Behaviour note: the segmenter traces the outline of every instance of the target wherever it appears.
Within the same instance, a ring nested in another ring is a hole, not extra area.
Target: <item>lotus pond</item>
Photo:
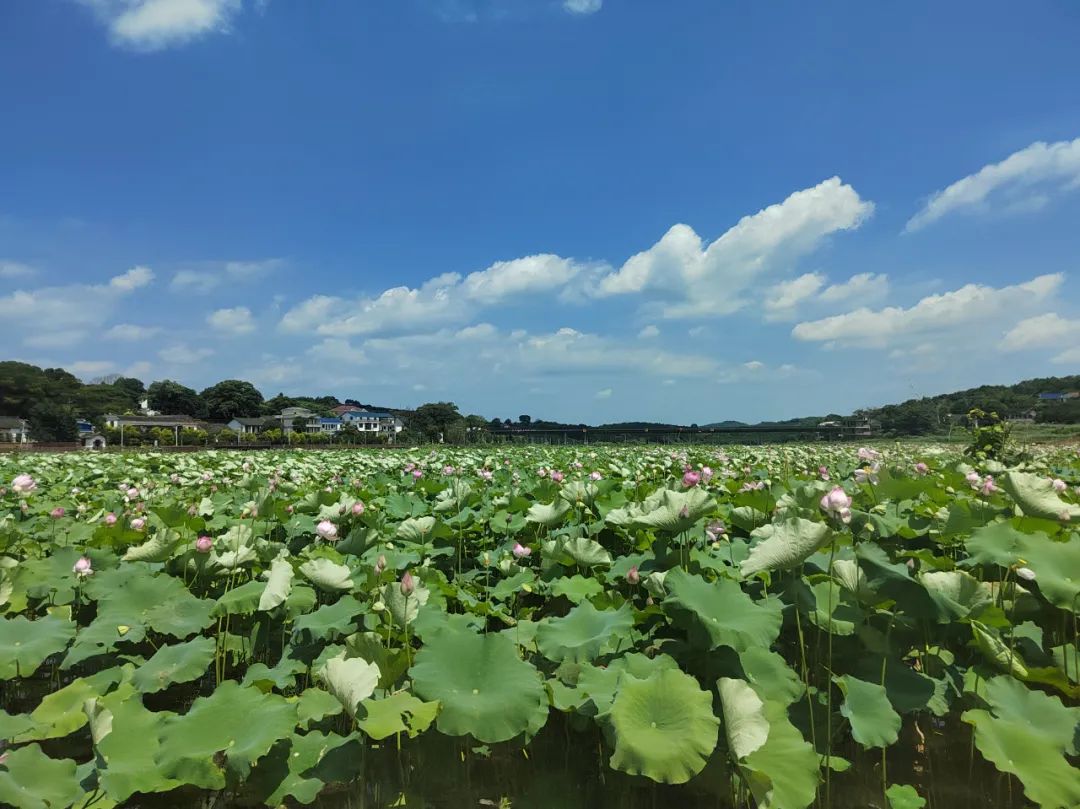
[[[0,804],[22,807],[202,806],[451,807],[956,807],[1080,807],[1080,656],[1077,633],[1080,606],[1080,458],[1075,448],[1039,448],[1008,469],[992,460],[972,466],[953,448],[911,445],[870,448],[816,445],[763,448],[513,448],[506,450],[370,451],[0,456]]]

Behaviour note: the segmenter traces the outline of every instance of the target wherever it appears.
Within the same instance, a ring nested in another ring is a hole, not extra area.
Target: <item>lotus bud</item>
[[[56,507],[50,512],[50,516],[54,519],[59,519],[65,517],[65,509],[62,507]]]
[[[132,519],[130,523],[131,528],[136,531],[142,531],[145,527],[145,519],[141,517],[137,517]]]
[[[80,578],[88,576],[93,573],[92,564],[90,558],[82,555],[76,562],[73,567],[73,572]]]
[[[512,550],[514,557],[519,560],[530,556],[532,552],[530,548],[524,546],[519,543],[515,543]]]
[[[637,565],[635,565],[630,567],[625,576],[627,582],[631,585],[637,586],[640,582],[640,576]]]
[[[826,481],[830,480],[830,477],[827,466],[818,466],[818,474],[821,480]]]
[[[550,473],[550,478],[553,482],[560,483],[563,481],[565,476],[561,471],[555,470]]]
[[[722,521],[711,521],[706,527],[705,531],[710,541],[715,542],[718,538],[726,533],[726,527]]]
[[[410,572],[406,570],[402,577],[399,585],[401,594],[406,597],[412,594],[415,590],[415,582]]]
[[[1064,492],[1067,488],[1067,484],[1063,480],[1059,479],[1054,479],[1052,482],[1052,487],[1054,491],[1059,493]]]
[[[104,524],[108,526],[113,526],[117,522],[117,518],[115,514],[110,512],[105,515],[103,519]]]
[[[131,487],[126,492],[126,496],[131,500],[135,500],[139,498],[140,494],[137,488]]]
[[[998,489],[994,481],[993,477],[988,475],[981,485],[981,492],[984,496],[988,496],[998,491]]]
[[[414,469],[412,472],[412,476],[415,480],[419,480],[423,475],[422,469]]]
[[[286,506],[286,513],[291,514],[295,513],[294,512],[294,506],[290,504]]]
[[[316,534],[323,539],[327,541],[336,541],[338,537],[338,530],[335,524],[328,520],[322,520],[316,527]]]
[[[593,470],[590,474],[589,478],[593,481],[598,481],[602,479],[602,474],[598,471]]]
[[[696,486],[700,481],[700,476],[696,471],[691,470],[685,472],[682,479],[682,485],[686,488],[690,488]]]
[[[365,504],[361,501],[356,501],[352,506],[351,511],[354,516],[359,516],[363,514],[365,509]]]
[[[929,473],[929,468],[927,464],[923,462],[920,462],[915,465],[915,472],[920,476],[924,476]]]
[[[199,536],[196,542],[196,550],[200,553],[209,553],[213,545],[213,540],[208,536]]]
[[[385,555],[380,554],[374,567],[376,575],[381,575],[385,570],[387,566],[387,560]]]
[[[1025,566],[1016,569],[1016,573],[1017,577],[1025,580],[1026,581],[1034,581],[1036,578],[1036,572]]]
[[[36,483],[33,477],[28,474],[20,474],[13,479],[12,484],[12,490],[17,494],[28,494],[36,489]]]

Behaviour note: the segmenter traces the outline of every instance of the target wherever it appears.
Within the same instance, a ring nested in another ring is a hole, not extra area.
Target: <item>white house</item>
[[[0,443],[29,443],[30,441],[28,421],[20,418],[0,416]]]
[[[272,418],[258,417],[237,417],[229,421],[226,427],[236,433],[241,434],[256,434],[263,430],[269,423],[273,423]]]
[[[343,421],[339,418],[333,418],[323,417],[319,419],[319,425],[321,432],[330,434],[338,432],[343,428]]]
[[[404,427],[403,423],[390,413],[361,410],[348,410],[341,415],[341,420],[346,424],[350,424],[362,432],[392,433],[393,434],[399,433]]]

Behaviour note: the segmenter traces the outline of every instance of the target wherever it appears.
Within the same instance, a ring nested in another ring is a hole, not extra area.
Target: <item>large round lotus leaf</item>
[[[1016,471],[1009,471],[1000,478],[1002,486],[1017,503],[1026,515],[1057,521],[1064,517],[1071,520],[1080,519],[1080,506],[1068,503],[1061,499],[1054,489],[1050,478]]]
[[[766,699],[765,716],[769,723],[769,734],[764,745],[746,758],[749,786],[757,802],[758,809],[801,809],[813,803],[817,795],[820,767],[818,754],[789,720],[786,706]]]
[[[841,714],[849,720],[854,739],[865,747],[887,747],[896,741],[901,725],[901,717],[893,710],[883,686],[855,678],[848,675],[834,678],[834,681],[844,694],[845,699],[840,709]]]
[[[159,735],[166,720],[175,714],[148,711],[129,685],[94,701],[95,746],[100,760],[98,773],[99,783],[112,800],[122,803],[135,793],[151,793],[168,791],[180,785],[178,781],[162,776],[157,769],[155,758],[159,748]]]
[[[739,660],[748,682],[762,698],[788,705],[800,699],[805,691],[805,686],[797,673],[789,667],[782,656],[764,647],[751,647],[739,653]]]
[[[0,618],[0,669],[0,680],[9,680],[16,677],[31,677],[45,659],[64,650],[75,635],[76,625],[69,620],[50,615],[31,621],[21,615],[10,619]]]
[[[241,778],[245,777],[256,760],[267,752],[276,741],[291,734],[296,723],[296,708],[280,697],[227,681],[218,686],[211,696],[197,699],[185,715],[168,718],[160,734],[161,744],[155,758],[160,775],[207,789],[221,789],[225,783],[225,775],[218,763],[218,754],[223,754],[229,768]]]
[[[561,618],[551,618],[539,623],[536,634],[536,643],[541,653],[550,660],[557,662],[566,661],[580,663],[591,661],[604,651],[609,650],[619,641],[624,641],[634,622],[632,607],[627,603],[617,610],[598,611],[590,602],[585,601]]]
[[[805,607],[807,617],[811,624],[827,632],[840,636],[846,636],[854,634],[856,627],[862,622],[862,612],[850,593],[830,580],[817,583],[800,591],[800,605]]]
[[[783,522],[767,525],[753,531],[751,536],[759,541],[752,547],[749,556],[740,564],[740,571],[744,578],[763,571],[784,570],[798,566],[808,557],[832,540],[832,531],[826,523],[797,518],[791,518]]]
[[[435,526],[436,520],[433,516],[424,516],[426,517],[410,518],[399,524],[395,532],[395,538],[415,543],[424,543],[430,535]]]
[[[268,611],[285,602],[291,590],[294,573],[292,564],[283,558],[274,559],[271,565],[266,586],[260,597],[258,611]]]
[[[327,717],[342,714],[343,707],[339,700],[328,692],[316,687],[308,687],[296,700],[298,726],[306,729],[311,723],[318,722]]]
[[[757,750],[765,744],[769,730],[769,724],[764,712],[764,704],[752,687],[746,681],[730,678],[720,678],[717,683],[724,719],[724,727],[729,749],[735,759],[744,758]]]
[[[382,599],[394,624],[401,628],[415,621],[420,609],[428,602],[431,592],[421,584],[416,585],[414,591],[407,596],[402,593],[399,582],[394,581],[384,585],[381,591]]]
[[[215,640],[208,637],[198,637],[188,642],[160,647],[150,659],[136,670],[131,681],[141,693],[153,693],[163,690],[173,683],[189,682],[203,676],[215,654]]]
[[[359,759],[354,748],[358,738],[355,734],[344,736],[313,731],[302,735],[296,733],[276,743],[270,752],[260,760],[245,787],[253,795],[257,795],[265,805],[274,807],[289,805],[288,797],[303,805],[311,804],[331,781],[345,782],[351,773],[343,773],[337,778],[326,765],[339,751]]]
[[[552,595],[565,597],[574,604],[579,604],[586,599],[602,593],[604,589],[602,584],[597,579],[576,575],[569,577],[561,577],[550,582]]]
[[[689,623],[693,632],[704,640],[705,645],[711,649],[723,645],[730,646],[738,651],[755,646],[769,647],[778,637],[782,621],[781,608],[778,600],[772,598],[765,605],[753,601],[736,582],[723,579],[710,583],[699,576],[687,573],[679,567],[669,572],[665,580],[665,586],[669,594],[663,603],[665,609]]]
[[[580,671],[576,690],[580,696],[580,704],[590,700],[594,710],[583,712],[601,717],[609,712],[622,679],[628,676],[643,680],[662,670],[678,669],[678,663],[668,655],[662,654],[652,658],[640,653],[629,653],[616,658],[606,666],[583,666]]]
[[[536,503],[529,508],[526,517],[527,521],[550,527],[560,524],[571,509],[570,504],[561,498],[550,504]]]
[[[939,623],[947,623],[970,616],[977,617],[981,611],[992,603],[993,596],[989,585],[960,570],[934,571],[921,574],[919,580],[940,609]]]
[[[142,544],[129,547],[121,560],[127,562],[163,562],[171,558],[180,540],[180,533],[170,529],[164,529],[156,532]]]
[[[330,592],[348,591],[352,589],[351,571],[347,566],[337,564],[327,558],[318,558],[303,563],[300,567],[300,572],[312,582],[317,588]]]
[[[8,752],[4,764],[0,766],[0,804],[18,809],[52,809],[56,807],[69,807],[83,795],[76,772],[76,763],[69,759],[53,759],[45,755],[37,744],[32,744]]]
[[[464,629],[447,629],[434,635],[417,654],[411,673],[417,695],[426,700],[439,700],[443,706],[437,720],[438,731],[451,736],[471,735],[482,742],[491,743],[505,741],[524,733],[535,734],[547,721],[548,699],[539,674],[535,668],[518,657],[516,646],[509,638],[498,634],[480,635]]]
[[[33,729],[35,724],[28,714],[18,714],[12,715],[0,708],[0,742],[9,741],[19,735],[27,732]]]
[[[1031,728],[1068,755],[1078,755],[1077,743],[1080,737],[1080,707],[1067,707],[1057,698],[1036,690],[1029,689],[1013,678],[1006,676],[997,676],[986,682],[983,695],[997,719],[1029,724]]]
[[[362,703],[363,718],[358,719],[357,724],[365,733],[377,741],[399,733],[406,733],[413,738],[428,728],[434,721],[439,708],[439,702],[425,702],[406,692],[399,692],[383,699],[365,699]]]
[[[89,577],[86,587],[87,593],[98,602],[98,620],[107,615],[118,619],[113,624],[131,626],[138,625],[179,638],[185,638],[209,626],[215,602],[192,595],[180,580],[167,574],[155,575],[148,564],[131,564],[112,570],[107,570]]]
[[[919,796],[915,788],[909,785],[904,785],[892,784],[886,791],[886,797],[889,803],[889,809],[921,809],[926,806],[926,800]]]
[[[293,631],[308,633],[314,638],[324,640],[337,638],[342,635],[349,635],[355,631],[355,617],[364,610],[364,605],[350,595],[345,595],[332,604],[322,606],[313,612],[298,616],[293,623]]]
[[[218,617],[228,615],[249,615],[254,613],[265,590],[265,584],[257,580],[252,580],[238,586],[233,587],[226,592],[215,602],[212,614]]]
[[[717,742],[720,721],[712,714],[712,699],[709,693],[701,689],[695,679],[679,670],[666,669],[655,673],[644,681],[630,676],[622,680],[608,717],[614,734],[615,747],[610,760],[611,768],[635,775],[643,775],[657,782],[679,784],[687,781],[703,769]]]
[[[44,696],[40,703],[30,714],[30,719],[34,724],[33,728],[16,737],[15,742],[44,740],[64,737],[85,726],[88,719],[82,708],[85,701],[99,695],[98,686],[86,678],[78,678],[60,689]]]
[[[1034,572],[1039,590],[1050,602],[1061,609],[1080,613],[1080,535],[1073,533],[1066,541],[1055,541],[1040,532],[1029,534],[1019,531],[1008,523],[996,523],[975,531],[965,544],[972,563],[995,563],[1003,567],[1022,565]]]
[[[371,696],[379,682],[380,674],[378,666],[359,658],[345,658],[343,652],[341,657],[328,659],[319,674],[320,679],[325,683],[328,692],[338,700],[350,716],[355,717],[361,701]]]
[[[584,537],[577,537],[572,539],[560,538],[551,543],[544,543],[545,561],[550,560],[566,566],[575,565],[585,568],[609,566],[612,562],[612,558],[609,552],[595,540]]]
[[[998,719],[985,710],[972,710],[964,713],[962,719],[975,728],[975,744],[981,754],[1001,771],[1017,776],[1023,785],[1025,795],[1043,808],[1072,807],[1080,804],[1080,779],[1076,770],[1062,754],[1057,746],[1043,735],[1040,729],[1025,721]]]
[[[662,490],[654,508],[635,518],[637,524],[657,530],[677,534],[689,530],[701,519],[711,513],[715,507],[715,501],[704,488],[693,487],[685,491]]]

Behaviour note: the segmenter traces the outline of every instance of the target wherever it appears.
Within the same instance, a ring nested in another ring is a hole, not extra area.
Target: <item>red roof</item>
[[[340,415],[347,412],[358,412],[363,410],[363,408],[353,405],[340,405],[330,411]]]

